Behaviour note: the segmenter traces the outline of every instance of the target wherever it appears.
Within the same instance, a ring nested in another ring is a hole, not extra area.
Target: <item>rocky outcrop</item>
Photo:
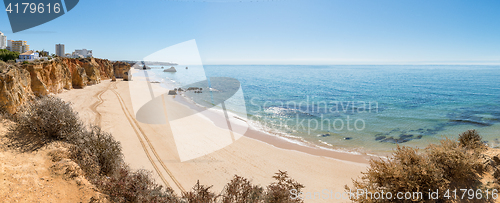
[[[109,60],[93,58],[90,58],[90,63],[96,64],[98,65],[101,77],[101,79],[111,79],[115,77],[114,70],[114,62],[109,61]]]
[[[108,60],[91,58],[81,59],[57,58],[50,61],[38,62],[34,62],[27,64],[12,64],[0,63],[0,108],[4,108],[11,113],[14,113],[16,108],[20,105],[36,96],[42,96],[53,93],[55,94],[74,88],[83,88],[88,85],[98,84],[102,80],[109,79],[116,80],[117,75],[114,73],[120,73],[119,77],[125,80],[129,80],[128,73],[130,66],[128,63],[118,62],[112,62]]]
[[[0,65],[0,108],[4,109],[10,113],[14,113],[17,107],[32,99],[34,95],[31,88],[31,83],[30,74],[27,70],[11,65],[5,65]]]
[[[79,65],[75,67],[71,73],[72,75],[72,82],[73,88],[83,88],[88,85],[87,84],[88,78],[86,74],[85,69],[79,66]]]
[[[163,72],[177,72],[175,68],[176,67],[172,67],[168,69],[163,70],[165,71]]]
[[[30,73],[31,79],[31,88],[34,94],[38,96],[42,96],[51,93],[59,93],[66,89],[72,89],[72,80],[70,71],[64,64],[57,61],[49,61],[44,63],[39,63],[25,64],[21,67],[26,70]]]
[[[115,62],[113,65],[114,74],[116,77],[117,78],[124,78],[128,77],[128,72],[129,72],[131,67],[130,64],[123,62]]]
[[[101,81],[101,68],[98,63],[97,63],[94,61],[96,60],[84,58],[86,59],[79,59],[79,63],[85,70],[86,74],[88,78],[88,82],[87,84],[91,85],[100,83]]]

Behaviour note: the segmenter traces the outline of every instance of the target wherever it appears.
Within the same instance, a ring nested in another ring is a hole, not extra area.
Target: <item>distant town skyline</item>
[[[64,44],[66,50],[91,49],[95,57],[116,60],[139,60],[161,49],[195,38],[204,64],[367,64],[500,64],[500,29],[498,25],[500,1],[491,0],[479,1],[434,1],[428,0],[420,1],[360,0],[354,1],[332,0],[291,0],[254,2],[242,1],[207,2],[167,1],[158,0],[148,1],[103,1],[90,0],[82,1],[70,12],[54,20],[34,28],[13,34],[5,11],[0,14],[0,31],[6,35],[8,40],[26,40],[33,50],[45,50],[55,54],[55,44]]]

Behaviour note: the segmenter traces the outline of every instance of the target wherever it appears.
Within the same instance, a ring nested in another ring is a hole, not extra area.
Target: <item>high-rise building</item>
[[[65,45],[63,44],[56,44],[55,49],[56,49],[55,51],[57,56],[64,57],[65,55]]]
[[[20,41],[22,40],[16,41],[11,41],[10,39],[11,43],[10,50],[16,52],[20,53],[24,53],[30,50],[29,46],[26,41]]]
[[[7,45],[7,38],[1,31],[0,33],[0,49],[6,49]]]
[[[7,48],[6,49],[10,51],[11,51],[12,44],[13,40],[7,40]]]

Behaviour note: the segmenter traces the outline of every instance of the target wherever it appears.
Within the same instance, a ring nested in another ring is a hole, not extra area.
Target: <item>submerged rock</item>
[[[202,88],[196,87],[188,87],[187,91],[194,90],[202,90]]]

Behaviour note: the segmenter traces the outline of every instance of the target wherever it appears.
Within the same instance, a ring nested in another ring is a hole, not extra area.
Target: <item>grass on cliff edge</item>
[[[216,193],[210,190],[212,186],[205,186],[198,183],[191,190],[180,195],[176,195],[171,188],[166,188],[156,183],[149,172],[144,170],[132,170],[124,163],[121,145],[111,134],[103,131],[97,126],[86,127],[79,119],[77,112],[73,111],[70,104],[56,97],[47,96],[39,98],[20,107],[15,115],[7,116],[16,123],[8,128],[7,138],[11,141],[11,146],[25,152],[33,151],[53,142],[64,142],[70,145],[70,158],[79,165],[88,180],[97,187],[99,191],[107,195],[109,200],[113,202],[175,202],[206,203],[219,202],[230,203],[234,202],[243,203],[247,202],[258,203],[304,202],[298,199],[291,199],[289,191],[293,189],[299,192],[305,187],[289,177],[287,172],[280,171],[273,176],[276,181],[265,187],[254,185],[248,180],[237,175],[227,184],[222,192]]]

